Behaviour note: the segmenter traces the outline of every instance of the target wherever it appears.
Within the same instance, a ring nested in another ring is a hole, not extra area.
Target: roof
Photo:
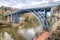
[[[9,14],[5,15],[6,16],[13,14],[19,11],[23,11],[26,10],[24,11],[29,10],[38,9],[50,7],[59,6],[60,5],[60,1],[56,2],[52,2],[40,4],[35,5],[27,6],[19,10],[17,10]]]

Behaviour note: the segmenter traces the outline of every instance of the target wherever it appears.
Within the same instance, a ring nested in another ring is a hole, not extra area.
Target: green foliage
[[[26,22],[30,21],[29,20],[28,16],[27,16],[24,21]]]
[[[13,39],[14,37],[14,40],[17,40],[18,38],[18,27],[7,27],[3,28],[0,28],[0,34],[2,31],[4,37],[4,32],[6,32],[10,34]]]
[[[21,26],[24,28],[30,28],[40,26],[40,22],[39,21],[36,17],[36,16],[32,14],[28,14],[26,13],[21,16],[24,16],[24,21],[23,19],[24,23],[21,25],[20,23],[20,27]]]
[[[2,16],[1,12],[0,15],[1,16]]]

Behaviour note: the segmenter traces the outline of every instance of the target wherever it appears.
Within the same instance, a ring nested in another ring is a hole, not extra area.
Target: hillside
[[[12,12],[19,9],[15,8],[14,8],[2,6],[0,8],[0,19],[3,19],[3,16],[9,13],[13,13]]]

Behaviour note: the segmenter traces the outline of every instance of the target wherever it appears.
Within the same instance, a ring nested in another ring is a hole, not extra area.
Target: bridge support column
[[[46,10],[44,8],[44,16],[46,19]]]
[[[10,17],[8,15],[7,17],[7,22],[9,22],[10,21]]]
[[[12,14],[11,16],[11,23],[12,21]]]

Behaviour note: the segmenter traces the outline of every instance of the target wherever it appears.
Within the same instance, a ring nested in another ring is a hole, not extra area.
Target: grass
[[[2,14],[0,14],[0,20],[4,20],[4,18]]]
[[[39,21],[36,17],[36,16],[31,13],[26,13],[21,16],[24,16],[24,21],[23,19],[24,23],[22,24],[19,25],[22,26],[24,28],[30,28],[40,26],[41,23]]]
[[[40,24],[37,18],[36,17],[36,16],[29,14],[24,14],[23,16],[25,17],[24,22],[25,23],[19,26],[23,26],[25,28],[30,28],[40,26]],[[14,27],[13,25],[13,27],[12,26],[8,27],[0,28],[0,34],[2,31],[2,33],[4,37],[4,32],[6,32],[10,34],[13,39],[14,37],[14,40],[24,40],[24,38],[20,37],[18,34],[18,27]],[[2,20],[3,18],[2,16],[0,19]]]
[[[14,40],[17,40],[18,38],[18,27],[7,27],[3,28],[0,28],[0,33],[1,31],[4,36],[4,32],[6,32],[10,34],[13,39],[14,37]]]
[[[1,16],[2,16],[1,12],[0,15]]]

